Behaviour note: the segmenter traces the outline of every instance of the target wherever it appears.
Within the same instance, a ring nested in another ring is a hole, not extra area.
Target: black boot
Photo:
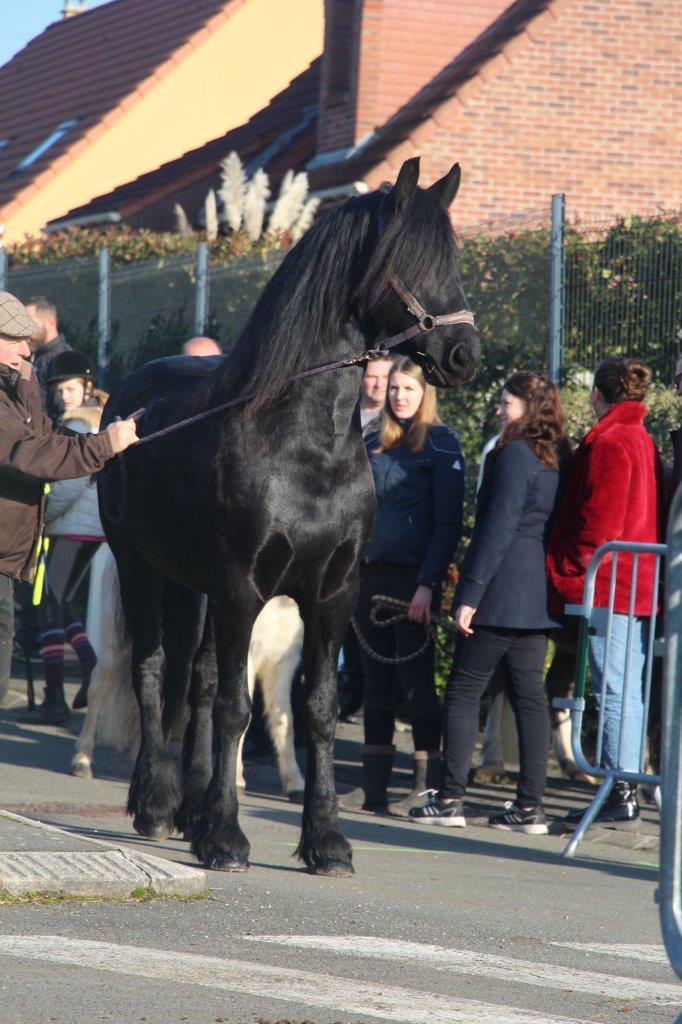
[[[635,789],[626,781],[615,782],[607,800],[595,818],[593,825],[605,828],[623,829],[636,828],[639,821],[640,813]],[[563,820],[564,826],[570,830],[577,828],[585,813],[585,808],[570,811]]]
[[[386,745],[366,744],[363,748],[362,760],[363,768],[363,784],[361,788],[352,791],[339,799],[339,803],[342,808],[353,810],[385,811],[387,807],[387,790],[391,775],[395,751],[395,745]]]
[[[19,722],[41,725],[63,725],[69,720],[71,712],[65,699],[63,688],[56,690],[45,690],[44,702],[19,716]]]
[[[88,698],[87,697],[89,687],[94,666],[87,670],[83,669],[81,674],[82,676],[82,683],[73,700],[72,707],[76,711],[87,707]]]
[[[400,801],[389,803],[387,812],[392,816],[408,818],[411,809],[421,806],[425,801],[425,793],[430,790],[437,790],[439,784],[441,761],[440,751],[415,751],[413,758],[413,772],[414,784],[410,793]]]

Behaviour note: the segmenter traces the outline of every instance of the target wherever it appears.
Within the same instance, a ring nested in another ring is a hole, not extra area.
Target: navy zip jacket
[[[479,492],[475,525],[471,541],[462,565],[453,607],[464,604],[477,609],[472,623],[497,628],[543,630],[558,626],[558,620],[548,613],[548,588],[545,564],[549,534],[561,496],[561,477],[558,471],[547,468],[538,458],[525,440],[519,439],[505,446],[496,456]]]
[[[364,439],[374,479],[378,505],[372,535],[362,554],[365,561],[417,566],[416,583],[434,587],[443,581],[461,535],[464,491],[464,462],[457,433],[446,425],[435,425],[430,430],[422,451],[413,453],[405,446],[379,453],[372,450],[378,446],[378,433]]]

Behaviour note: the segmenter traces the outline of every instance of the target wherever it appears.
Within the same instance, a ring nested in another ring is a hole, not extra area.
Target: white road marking
[[[402,963],[423,963],[435,968],[468,975],[499,979],[514,983],[567,991],[576,991],[623,1000],[640,1000],[662,1004],[682,1004],[682,985],[648,981],[593,972],[467,950],[456,950],[434,945],[363,936],[309,935],[297,936],[275,935],[243,935],[246,940],[304,949],[314,949],[359,958],[396,960]]]
[[[493,1005],[473,1000],[447,997],[430,992],[380,984],[370,984],[351,978],[207,956],[48,935],[0,935],[0,956],[72,966],[249,994],[262,1000],[279,1000],[410,1024],[591,1024],[586,1021]]]
[[[595,943],[551,942],[553,946],[570,948],[588,953],[596,953],[609,956],[669,965],[669,961],[664,947],[650,944],[631,944],[615,945]]]

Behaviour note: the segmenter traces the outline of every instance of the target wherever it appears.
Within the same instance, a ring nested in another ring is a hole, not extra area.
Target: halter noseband
[[[390,275],[388,282],[401,298],[407,309],[416,319],[417,323],[404,331],[390,337],[383,342],[376,351],[380,352],[387,351],[401,343],[424,333],[429,333],[438,327],[457,324],[467,324],[475,327],[474,317],[470,310],[465,309],[454,313],[437,315],[428,314],[415,297],[407,288],[400,278],[395,275]]]

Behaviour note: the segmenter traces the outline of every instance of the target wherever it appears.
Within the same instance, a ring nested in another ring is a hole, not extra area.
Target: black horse
[[[419,160],[405,162],[394,187],[352,199],[321,217],[286,258],[264,290],[243,333],[228,358],[171,357],[148,364],[127,379],[105,409],[105,423],[145,406],[142,436],[236,398],[234,407],[129,450],[100,473],[100,506],[105,531],[117,561],[126,623],[132,635],[132,682],[141,711],[141,745],[130,787],[128,808],[141,835],[161,836],[180,826],[191,832],[194,852],[206,867],[242,871],[248,864],[249,844],[239,826],[235,771],[238,741],[250,718],[245,669],[252,625],[265,600],[284,593],[297,601],[305,625],[304,662],[309,743],[302,831],[298,852],[310,871],[323,874],[351,874],[353,852],[338,828],[333,772],[333,743],[337,712],[336,675],[339,648],[356,600],[359,555],[370,531],[375,498],[356,411],[361,369],[338,369],[292,383],[292,376],[318,364],[361,355],[379,338],[415,326],[415,317],[398,293],[402,282],[430,316],[422,317],[421,332],[398,346],[423,366],[428,381],[444,387],[471,379],[481,350],[469,313],[434,328],[433,317],[467,309],[457,270],[457,249],[447,210],[459,187],[459,165],[426,191],[418,187]],[[189,602],[186,635],[162,636],[167,591],[179,585],[204,597],[198,614]],[[184,779],[180,776],[166,746],[175,721],[189,705],[191,717],[185,738]],[[190,690],[179,682],[197,652]],[[173,650],[174,665],[164,666],[164,648]]]

